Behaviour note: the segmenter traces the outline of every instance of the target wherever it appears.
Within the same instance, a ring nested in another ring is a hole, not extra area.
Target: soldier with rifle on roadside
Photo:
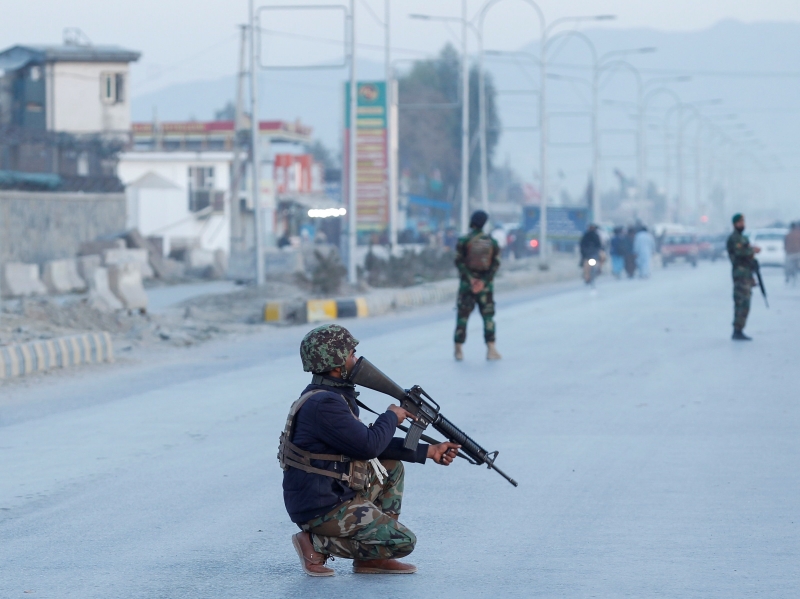
[[[745,220],[743,214],[737,213],[732,218],[734,230],[727,240],[727,251],[732,264],[734,311],[733,331],[732,340],[747,341],[752,339],[743,332],[749,314],[752,289],[756,284],[753,277],[757,275],[761,281],[759,267],[754,255],[760,252],[760,248],[751,246],[749,240],[744,234]],[[760,282],[762,292],[767,299],[763,286],[763,282]]]

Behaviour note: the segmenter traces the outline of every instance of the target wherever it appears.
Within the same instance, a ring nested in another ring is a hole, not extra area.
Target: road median
[[[264,307],[263,316],[265,322],[276,324],[295,324],[328,321],[343,318],[377,316],[394,311],[422,306],[455,301],[458,288],[458,279],[448,279],[399,289],[373,289],[362,295],[344,298],[304,299],[293,299],[267,302]],[[544,284],[561,282],[577,279],[574,258],[557,260],[548,270],[540,270],[536,268],[506,271],[496,278],[494,284],[495,292],[505,292]]]

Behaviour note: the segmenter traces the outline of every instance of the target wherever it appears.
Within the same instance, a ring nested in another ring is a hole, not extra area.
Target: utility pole
[[[242,230],[239,196],[241,185],[242,168],[241,159],[241,139],[240,132],[244,127],[243,119],[244,89],[246,76],[245,61],[247,38],[247,26],[243,25],[240,28],[240,44],[239,67],[237,76],[236,107],[234,124],[233,151],[233,162],[230,192],[230,208],[231,214],[230,247],[231,253],[241,253],[244,249],[244,238]]]
[[[348,166],[348,280],[352,285],[357,283],[356,253],[357,243],[357,158],[356,150],[357,142],[357,92],[355,10],[355,0],[350,0],[350,70],[349,93],[349,113],[350,119],[349,128]]]
[[[483,30],[482,30],[484,11],[481,14],[480,28],[476,31],[479,48],[478,54],[479,60],[479,127],[481,182],[481,205],[483,210],[489,212],[488,191],[487,119],[487,112],[485,82],[484,49],[483,48]]]
[[[539,101],[540,155],[540,242],[539,250],[540,260],[539,268],[546,271],[549,267],[548,262],[547,231],[547,196],[548,192],[547,175],[548,164],[547,160],[548,124],[546,113],[546,102],[547,62],[546,58],[547,44],[547,29],[543,27],[540,42],[540,90]]]
[[[261,177],[258,105],[257,78],[257,64],[256,24],[254,6],[254,0],[249,0],[250,28],[250,81],[251,103],[251,161],[252,197],[254,210],[255,258],[255,266],[256,286],[261,286],[265,281],[264,263],[262,209],[260,197],[260,181]]]
[[[461,166],[462,170],[461,177],[461,213],[460,217],[461,231],[464,235],[468,233],[469,214],[469,66],[467,52],[467,0],[462,0],[462,98],[462,129]]]
[[[394,251],[397,245],[398,227],[397,163],[396,153],[398,148],[397,126],[397,102],[395,85],[391,59],[391,0],[384,0],[385,13],[384,17],[385,35],[385,66],[387,118],[386,147],[388,195],[389,209],[389,242],[391,251]]]

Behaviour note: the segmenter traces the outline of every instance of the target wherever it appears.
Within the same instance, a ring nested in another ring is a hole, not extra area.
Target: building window
[[[125,90],[125,84],[124,86],[125,77],[123,73],[116,73],[114,77],[115,81],[115,103],[123,103],[125,100],[124,96]]]
[[[189,208],[194,213],[207,208],[212,204],[215,179],[214,167],[189,167],[188,172],[188,178]]]
[[[116,104],[125,102],[125,73],[102,73],[100,78],[101,84],[101,98],[104,104]]]
[[[33,81],[38,81],[41,77],[41,67],[37,66],[33,66],[30,70],[30,79]]]

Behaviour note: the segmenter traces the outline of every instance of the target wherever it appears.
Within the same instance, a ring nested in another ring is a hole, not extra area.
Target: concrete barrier
[[[111,337],[107,332],[83,334],[0,347],[0,380],[58,368],[67,368],[83,364],[110,362],[114,361],[113,347]]]
[[[139,264],[127,262],[129,263],[111,264],[108,268],[108,279],[110,288],[113,293],[123,304],[124,308],[131,310],[135,310],[146,311],[148,300],[145,290],[142,283],[142,276]]]
[[[120,300],[111,290],[109,283],[108,269],[104,267],[99,267],[92,270],[90,278],[88,279],[89,287],[89,301],[91,305],[97,309],[105,312],[109,312],[123,309],[125,307]]]
[[[67,293],[78,291],[84,291],[87,287],[85,282],[78,273],[76,260],[72,259],[65,259],[46,262],[43,269],[42,279],[49,292],[54,294]]]
[[[107,249],[103,251],[103,263],[107,268],[113,265],[126,264],[135,264],[139,266],[141,277],[149,279],[154,277],[154,271],[150,265],[148,251],[145,249],[133,248],[135,249],[122,249],[116,248],[114,249]]]
[[[3,266],[2,279],[2,292],[4,296],[11,297],[19,297],[32,295],[47,294],[47,289],[39,277],[39,265],[14,262],[8,262]]]
[[[84,279],[89,286],[90,281],[93,275],[95,269],[102,267],[102,257],[98,254],[80,256],[76,259],[78,272],[80,276]]]

